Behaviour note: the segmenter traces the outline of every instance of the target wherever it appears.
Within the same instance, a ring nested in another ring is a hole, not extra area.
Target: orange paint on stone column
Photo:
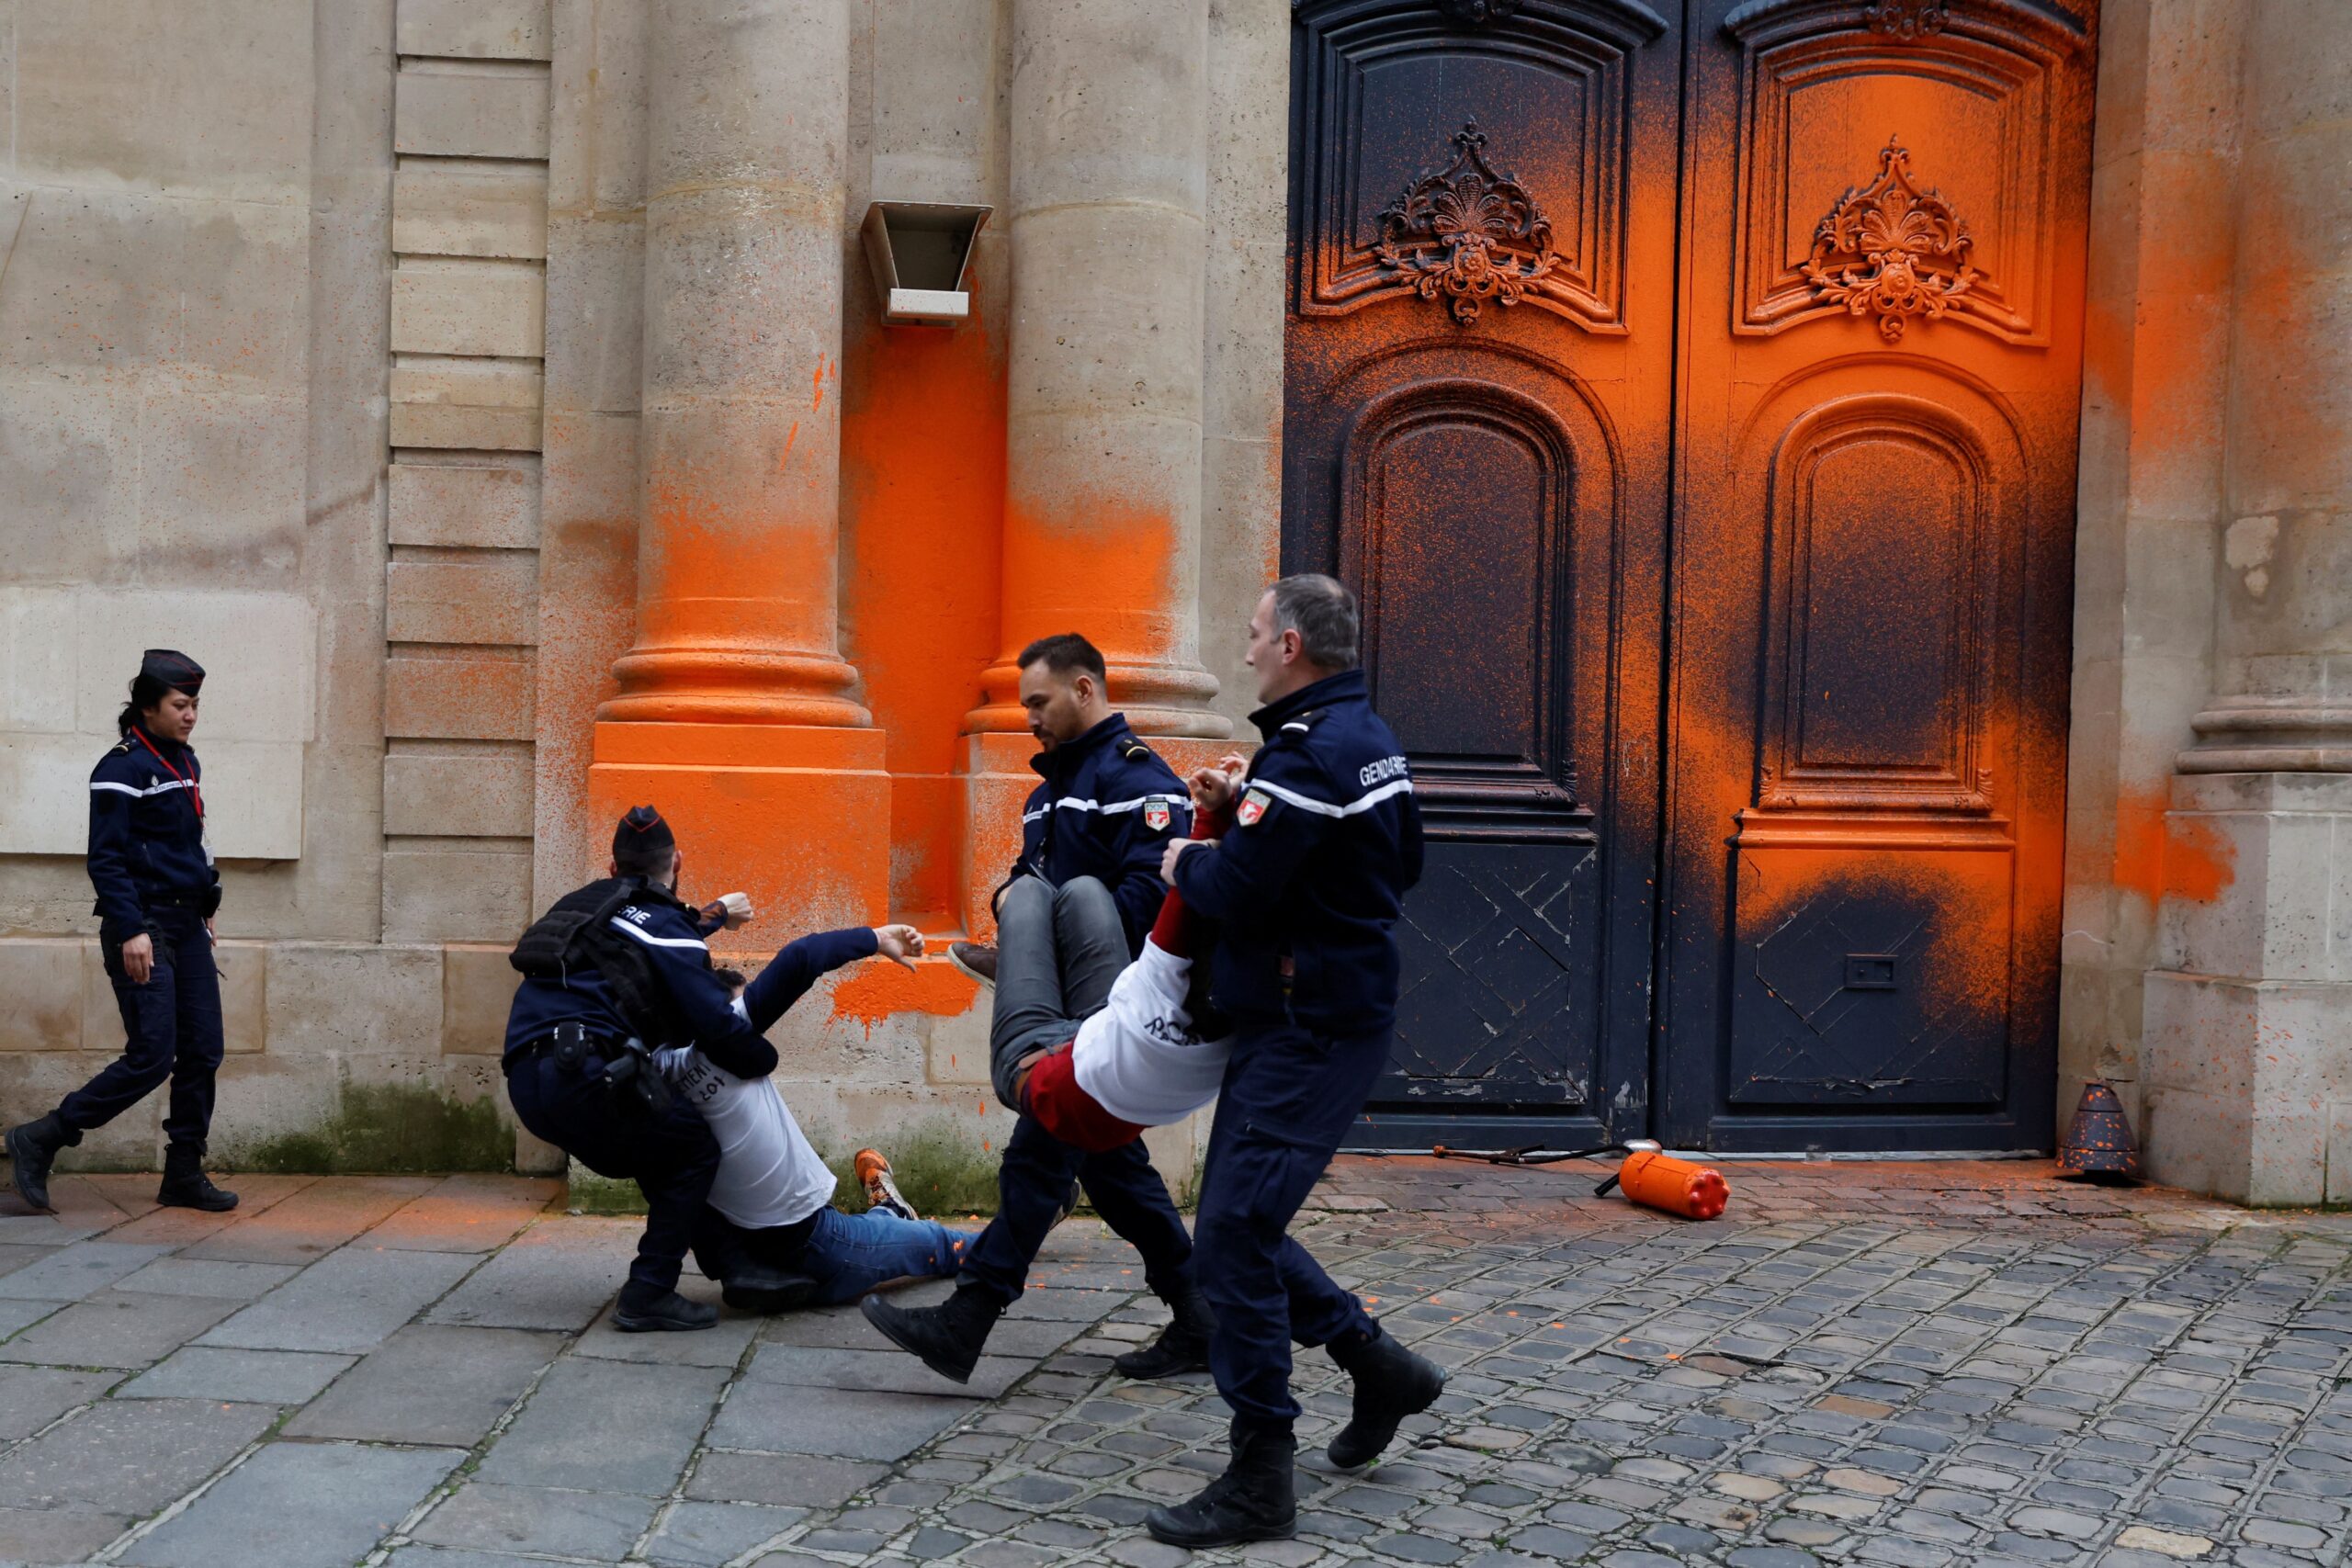
[[[887,739],[888,765],[893,776],[890,864],[890,907],[928,926],[953,923],[963,820],[958,740],[965,715],[979,697],[979,672],[997,652],[1006,442],[1004,356],[976,308],[973,324],[960,329],[869,326],[852,342],[841,407],[843,536],[852,568],[844,585],[843,643],[865,678],[866,701]]]
[[[2234,882],[2234,846],[2211,823],[2195,817],[2176,817],[2167,813],[2165,794],[2160,789],[2127,789],[2120,793],[2117,807],[2114,883],[2119,888],[2138,895],[2153,905],[2170,896],[2210,904]]]
[[[832,1020],[855,1019],[869,1033],[874,1026],[894,1014],[914,1012],[938,1016],[956,1016],[969,1010],[978,996],[978,985],[952,967],[944,958],[920,960],[912,971],[886,961],[862,964],[835,983],[831,997]]]
[[[1195,612],[1193,605],[1175,603],[1177,531],[1166,510],[1091,493],[1047,511],[1008,502],[1005,518],[1001,658],[983,676],[988,701],[965,721],[972,730],[1017,730],[1026,727],[1018,701],[1017,650],[1037,637],[1075,629],[1100,647],[1110,668],[1114,705],[1128,703],[1136,678],[1167,664],[1181,641],[1176,621]],[[1164,702],[1164,694],[1148,689],[1140,694],[1145,702]]]

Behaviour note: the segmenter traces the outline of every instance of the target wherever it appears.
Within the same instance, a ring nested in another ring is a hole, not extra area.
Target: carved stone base
[[[2344,915],[2352,888],[2352,779],[2338,773],[2260,773],[2178,778],[2167,823],[2159,964],[2143,980],[2143,1141],[2150,1178],[2258,1205],[2352,1201],[2352,922]]]
[[[2246,697],[2230,698],[2198,714],[2192,721],[2199,743],[2177,756],[2178,772],[2196,774],[2279,772],[2352,773],[2352,705],[2302,698]]]

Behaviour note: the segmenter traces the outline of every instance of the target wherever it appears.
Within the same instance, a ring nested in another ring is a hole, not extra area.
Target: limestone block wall
[[[2156,914],[2169,876],[2208,897],[2218,895],[2224,869],[2188,839],[2167,853],[2166,811],[2176,753],[2191,739],[2190,721],[2210,690],[2215,568],[2222,528],[2229,340],[2239,226],[2228,195],[2239,161],[2238,88],[2246,7],[2165,0],[2111,0],[2102,8],[2094,159],[2075,566],[2076,581],[2058,1106],[2063,1129],[2087,1078],[2114,1082],[2137,1126],[2141,1117],[2143,976],[2156,960]]]
[[[363,1108],[497,1104],[495,1050],[511,986],[503,949],[542,897],[598,867],[605,832],[585,794],[596,711],[637,632],[645,317],[648,0],[81,0],[0,11],[0,1115],[29,1113],[99,1066],[119,1042],[82,865],[87,774],[139,647],[175,642],[211,668],[201,747],[227,886],[220,951],[231,1043],[214,1145],[232,1161],[345,1131]],[[1001,824],[974,824],[963,725],[1002,645],[1006,401],[1015,265],[1009,210],[1015,6],[1009,0],[842,0],[848,25],[842,352],[815,389],[842,418],[837,636],[887,747],[891,792],[887,908],[943,932],[959,923],[969,844],[999,873]],[[1238,631],[1276,557],[1288,9],[1279,0],[1176,0],[1193,54],[1178,72],[1206,101],[1182,183],[1198,248],[1170,398],[1198,428],[1169,586],[1111,607],[1165,618],[1201,756],[1253,705]],[[940,1124],[985,1156],[1011,1122],[984,1094],[984,1014],[971,987],[936,963],[916,975],[861,968],[820,987],[779,1030],[787,1089],[811,1128],[860,1141]],[[1000,209],[973,271],[978,319],[955,334],[881,328],[854,227],[873,197],[986,202]],[[86,1164],[143,1165],[156,1153],[154,1102],[76,1152]],[[1121,26],[1101,25],[1069,60],[1073,81],[1125,69]],[[1100,275],[1036,264],[1044,298],[1101,288]],[[748,935],[773,945],[804,922],[775,908]],[[1193,1129],[1160,1135],[1171,1168],[1190,1169]],[[725,882],[727,845],[709,845],[695,881]],[[1018,785],[1026,737],[1006,735],[1009,780]]]
[[[220,952],[228,1050],[212,1142],[224,1159],[332,1157],[336,1140],[463,1130],[500,1139],[495,1059],[509,990],[503,949],[447,941],[477,934],[465,921],[424,918],[398,876],[386,898],[388,773],[394,851],[409,851],[422,791],[438,787],[468,811],[451,840],[528,835],[527,728],[519,797],[484,813],[497,773],[435,777],[429,724],[387,717],[388,653],[509,646],[515,602],[529,600],[527,480],[537,409],[485,433],[472,405],[442,395],[469,369],[504,388],[537,351],[536,281],[495,280],[488,296],[524,315],[470,337],[471,294],[429,268],[481,261],[537,271],[534,216],[516,221],[513,179],[544,164],[545,62],[528,58],[527,8],[368,0],[215,0],[200,6],[93,1],[0,8],[0,1116],[35,1114],[115,1055],[122,1028],[97,953],[83,860],[86,782],[141,646],[180,645],[210,669],[201,728],[209,823],[225,885]],[[496,139],[413,154],[419,175],[461,169],[473,183],[411,179],[396,164],[398,77],[449,66],[405,107],[418,145],[467,131],[448,104],[501,70],[538,74],[537,96]],[[73,1152],[82,1165],[147,1167],[158,1153],[159,1096]],[[395,175],[402,185],[400,243],[420,269],[395,290]],[[405,684],[391,713],[457,702]]]
[[[393,152],[390,380],[383,925],[386,940],[509,941],[531,916],[537,615],[552,18],[548,0],[398,0]]]

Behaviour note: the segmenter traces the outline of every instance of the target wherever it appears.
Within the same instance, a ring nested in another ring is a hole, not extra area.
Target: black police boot
[[[60,1149],[79,1144],[81,1133],[63,1124],[54,1110],[41,1118],[8,1129],[4,1136],[11,1165],[12,1182],[22,1200],[36,1212],[54,1212],[48,1191],[48,1180],[53,1160]]]
[[[944,1303],[933,1307],[909,1308],[893,1303],[878,1294],[867,1294],[860,1303],[864,1316],[896,1345],[920,1358],[930,1370],[957,1383],[968,1382],[987,1338],[1004,1308],[974,1288],[959,1288]]]
[[[816,1280],[746,1260],[734,1264],[723,1279],[721,1296],[727,1305],[749,1313],[773,1314],[798,1309],[808,1303],[817,1294]]]
[[[1229,1428],[1232,1454],[1227,1469],[1199,1494],[1185,1502],[1152,1509],[1143,1520],[1148,1532],[1163,1543],[1195,1549],[1291,1538],[1295,1532],[1295,1464],[1296,1442],[1289,1422],[1261,1423],[1237,1416]]]
[[[1215,1322],[1212,1311],[1198,1287],[1187,1282],[1167,1300],[1173,1314],[1172,1321],[1152,1344],[1113,1359],[1113,1367],[1124,1377],[1140,1380],[1159,1379],[1207,1369],[1209,1338]]]
[[[613,1316],[614,1327],[622,1332],[690,1331],[712,1328],[718,1320],[718,1309],[685,1298],[673,1290],[655,1291],[642,1289],[633,1282],[622,1289]]]
[[[155,1198],[159,1205],[185,1207],[217,1213],[234,1209],[239,1201],[237,1194],[217,1187],[203,1170],[204,1145],[175,1141],[167,1145],[164,1174]]]
[[[1345,1348],[1336,1342],[1328,1348],[1332,1359],[1350,1373],[1354,1384],[1351,1417],[1327,1448],[1328,1459],[1337,1469],[1351,1470],[1372,1462],[1394,1438],[1403,1419],[1430,1408],[1442,1393],[1446,1378],[1442,1369],[1400,1344],[1375,1325],[1371,1339]]]

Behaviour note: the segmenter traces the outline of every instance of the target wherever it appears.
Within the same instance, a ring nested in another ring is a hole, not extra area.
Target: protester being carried
[[[1180,896],[1168,894],[1138,958],[1122,964],[1125,938],[1120,910],[1100,883],[1090,878],[1057,892],[1037,878],[1018,878],[1000,901],[990,1077],[999,1099],[1063,1147],[1091,1155],[1134,1145],[1146,1127],[1180,1121],[1216,1097],[1230,1049],[1225,1024],[1211,1016],[1194,986],[1196,931]],[[1001,1308],[967,1266],[955,1294],[936,1307],[910,1308],[870,1296],[860,1310],[886,1337],[953,1382],[967,1380]],[[1187,1309],[1172,1319],[1159,1350],[1114,1363],[1126,1376],[1159,1376],[1184,1369],[1211,1324]],[[1025,1272],[1045,1235],[1040,1229],[1006,1241]],[[1215,830],[1204,818],[1193,829],[1204,837]]]
[[[1118,933],[1084,930],[1088,908],[1076,911],[1073,929],[1057,932],[1053,911],[1044,900],[1010,900],[1000,913],[998,976],[991,1028],[991,1077],[1008,1108],[1035,1118],[1060,1141],[1090,1152],[1116,1147],[1138,1137],[1145,1128],[1181,1121],[1215,1100],[1231,1046],[1229,1026],[1213,1011],[1195,976],[1196,919],[1170,888],[1138,957],[1121,971],[1098,1010],[1080,1018],[1066,1014],[1063,973],[1076,950],[1092,950]],[[1230,822],[1229,811],[1220,821],[1196,812],[1193,838],[1217,838]]]

